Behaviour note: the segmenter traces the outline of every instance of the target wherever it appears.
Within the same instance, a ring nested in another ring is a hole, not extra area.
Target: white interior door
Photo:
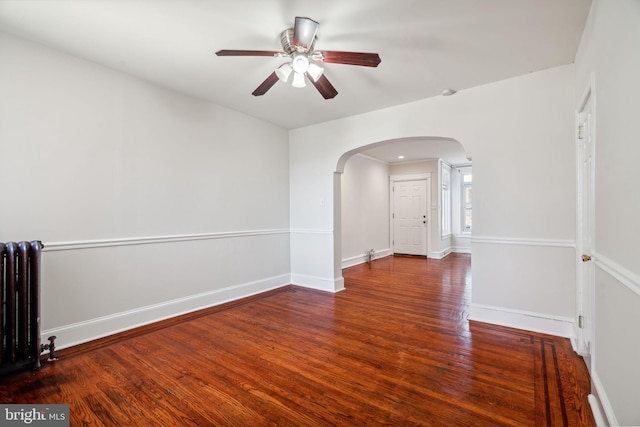
[[[583,357],[588,368],[591,373],[593,349],[593,339],[595,284],[593,255],[595,230],[594,223],[594,182],[595,178],[594,167],[594,132],[593,97],[590,89],[585,96],[581,109],[578,114],[578,243],[578,309],[578,348]]]
[[[427,208],[427,180],[416,180],[414,181],[400,181],[394,182],[393,193],[393,211],[392,215],[393,223],[393,249],[394,253],[427,256],[427,231],[428,227]]]

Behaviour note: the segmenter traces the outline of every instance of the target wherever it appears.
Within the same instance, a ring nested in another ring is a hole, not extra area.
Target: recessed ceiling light
[[[399,155],[398,158],[399,159],[404,159],[404,156],[403,155]]]
[[[442,95],[445,96],[449,96],[454,95],[457,91],[453,89],[449,88],[444,90],[443,89]]]

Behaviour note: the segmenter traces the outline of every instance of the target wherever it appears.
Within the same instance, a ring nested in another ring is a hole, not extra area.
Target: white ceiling
[[[236,110],[290,129],[322,122],[440,95],[445,88],[460,90],[573,62],[592,0],[375,0],[357,1],[335,0],[82,0],[0,0],[0,30],[23,37],[136,76],[159,85]],[[263,57],[216,57],[215,51],[225,49],[280,50],[279,33],[292,25],[295,16],[308,17],[320,22],[316,49],[379,53],[383,62],[376,68],[326,63],[325,74],[339,92],[336,98],[325,101],[312,85],[298,89],[279,82],[262,97],[254,97],[250,93],[286,59]]]
[[[376,147],[360,152],[363,154],[380,160],[390,164],[407,163],[428,159],[443,159],[452,165],[465,165],[471,163],[460,143],[452,139],[442,138],[405,138],[400,140],[396,140],[392,142],[388,141]]]

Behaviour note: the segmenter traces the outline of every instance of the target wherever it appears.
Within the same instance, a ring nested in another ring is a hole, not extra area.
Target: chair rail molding
[[[575,248],[576,244],[574,240],[545,239],[531,238],[493,237],[489,236],[471,236],[471,243],[491,244],[512,245],[534,246],[551,247]]]
[[[111,247],[150,244],[218,239],[283,234],[287,234],[291,231],[288,229],[267,229],[265,230],[253,230],[188,234],[157,236],[136,237],[105,239],[72,241],[60,242],[44,242],[44,247],[43,251],[59,251]]]
[[[593,255],[596,265],[601,269],[610,275],[638,295],[640,295],[640,276],[639,276],[623,267],[605,256],[596,252]]]

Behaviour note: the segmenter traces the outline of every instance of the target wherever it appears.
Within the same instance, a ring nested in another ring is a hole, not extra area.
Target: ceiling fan
[[[286,82],[291,78],[291,84],[295,87],[305,87],[308,79],[326,100],[333,98],[339,93],[323,73],[324,69],[317,63],[335,63],[362,66],[377,67],[381,61],[377,53],[348,52],[336,51],[315,50],[316,33],[319,26],[318,22],[306,17],[296,17],[294,27],[284,30],[279,36],[284,51],[241,50],[221,50],[216,52],[216,56],[260,56],[290,58],[289,61],[281,65],[263,82],[251,93],[255,96],[262,96],[279,80]]]

